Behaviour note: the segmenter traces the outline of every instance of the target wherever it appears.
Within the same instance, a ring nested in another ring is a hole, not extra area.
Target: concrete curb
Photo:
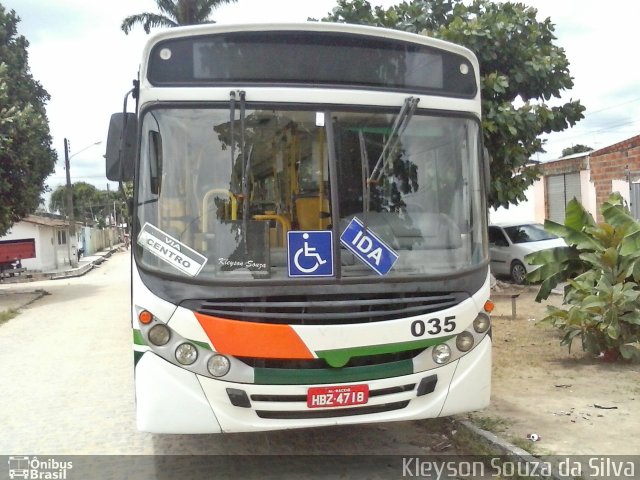
[[[80,267],[62,272],[49,274],[43,274],[47,279],[54,280],[70,278],[82,276],[87,273],[94,268],[94,266],[102,262],[102,258],[100,261],[93,261],[84,265]]]
[[[83,276],[95,267],[103,262],[124,245],[119,244],[90,256],[95,257],[78,267],[56,272],[26,272],[22,275],[3,279],[3,283],[8,284],[27,283],[46,280],[56,280],[65,279]]]
[[[510,443],[491,432],[482,429],[467,420],[456,420],[459,426],[476,439],[488,446],[495,451],[497,455],[503,455],[513,457],[513,461],[532,464],[539,464],[546,461],[544,458],[539,458],[534,456],[530,453]],[[573,480],[573,477],[560,476],[557,471],[553,471],[551,476],[534,476],[526,478],[535,478],[547,480]]]
[[[98,257],[79,267],[64,271],[65,272],[57,272],[47,277],[52,280],[64,279],[83,276],[96,266],[101,264],[120,248],[121,245],[118,245],[111,247],[107,250],[98,253],[95,256]]]

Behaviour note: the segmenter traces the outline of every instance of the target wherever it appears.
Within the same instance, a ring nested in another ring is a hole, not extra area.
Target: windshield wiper
[[[230,115],[229,132],[231,144],[231,164],[232,180],[236,157],[235,128],[236,104],[237,100],[236,93],[239,98],[239,106],[240,138],[239,142],[241,169],[241,176],[240,193],[231,180],[231,194],[242,199],[243,205],[242,231],[244,246],[244,253],[248,255],[248,240],[249,198],[249,183],[248,178],[253,150],[253,144],[249,149],[248,156],[246,153],[246,92],[242,90],[230,91]]]
[[[363,212],[363,218],[365,229],[367,228],[367,216],[370,206],[370,184],[368,180],[369,176],[369,160],[366,148],[366,142],[363,131],[359,130],[358,134],[359,138],[362,179]]]
[[[248,178],[250,170],[253,150],[253,145],[250,146],[249,151],[247,156],[246,133],[246,92],[242,90],[238,91],[240,106],[239,104],[240,114],[240,140],[239,144],[240,150],[241,172],[241,194],[243,203],[242,226],[242,231],[245,255],[248,255],[248,226],[250,205],[249,202],[249,182]],[[232,118],[231,127],[232,137],[233,139],[233,125],[235,121],[235,92],[231,91],[231,114]],[[232,139],[232,158],[235,156],[235,143]]]
[[[385,168],[389,162],[392,155],[396,148],[402,134],[406,128],[416,109],[420,99],[415,97],[407,97],[393,125],[391,133],[384,145],[382,152],[367,182],[369,184],[379,182],[381,178]]]
[[[242,192],[243,200],[243,226],[244,246],[245,254],[248,254],[248,218],[250,205],[249,204],[249,190],[248,173],[251,165],[251,161],[253,150],[253,145],[250,146],[247,157],[246,166],[243,162]]]
[[[233,177],[233,171],[235,159],[235,133],[234,131],[235,117],[236,91],[231,91],[230,94],[230,124],[229,122],[231,149],[231,165],[232,179]]]

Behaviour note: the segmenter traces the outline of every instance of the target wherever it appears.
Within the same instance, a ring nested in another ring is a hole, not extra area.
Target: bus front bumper
[[[136,405],[138,429],[146,432],[179,434],[263,431],[336,425],[412,420],[445,416],[486,407],[489,403],[491,378],[491,336],[487,335],[474,349],[459,359],[435,369],[404,376],[368,381],[369,391],[380,393],[370,397],[366,405],[344,408],[308,408],[306,401],[308,385],[266,385],[230,383],[198,375],[173,365],[148,350],[136,365]],[[247,400],[239,402],[230,395],[229,389]]]

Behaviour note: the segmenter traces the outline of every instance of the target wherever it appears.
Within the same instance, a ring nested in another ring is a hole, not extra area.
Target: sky
[[[107,3],[88,0],[0,0],[5,9],[14,9],[21,19],[17,31],[29,41],[29,63],[32,74],[51,95],[47,110],[54,148],[58,153],[58,166],[46,183],[53,189],[65,183],[63,139],[69,139],[71,154],[71,181],[88,181],[102,189],[107,188],[103,158],[110,114],[122,110],[124,97],[137,73],[144,43],[148,37],[139,26],[127,36],[119,28],[124,17],[143,12],[157,12],[155,0],[111,0]],[[637,44],[637,20],[640,16],[640,3],[626,0],[610,0],[604,3],[593,0],[520,0],[525,4],[538,9],[538,21],[550,17],[556,28],[556,44],[565,49],[575,87],[551,104],[560,104],[571,99],[579,99],[586,108],[585,118],[571,129],[547,136],[546,153],[538,154],[535,159],[543,161],[559,158],[563,149],[576,144],[583,144],[598,149],[640,134],[640,70],[634,50]],[[308,17],[322,18],[336,6],[336,0],[238,0],[236,4],[222,5],[211,17],[218,23],[305,21]],[[370,0],[370,4],[388,7],[402,0]]]

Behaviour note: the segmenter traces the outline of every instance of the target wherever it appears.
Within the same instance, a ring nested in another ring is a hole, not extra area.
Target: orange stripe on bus
[[[237,356],[268,358],[297,359],[306,359],[315,358],[311,352],[293,329],[289,325],[267,324],[224,319],[193,312],[212,344],[215,350],[219,353]]]

